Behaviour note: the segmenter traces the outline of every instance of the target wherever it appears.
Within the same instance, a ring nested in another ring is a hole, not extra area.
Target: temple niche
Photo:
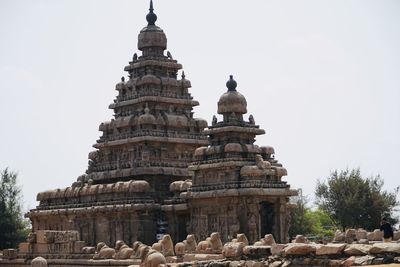
[[[190,232],[196,233],[202,240],[211,232],[219,232],[223,241],[229,241],[239,233],[245,233],[251,244],[266,234],[272,233],[278,242],[287,242],[289,225],[288,218],[289,197],[298,194],[285,182],[280,179],[287,174],[286,169],[274,157],[274,149],[268,146],[260,147],[254,144],[256,136],[265,133],[255,122],[254,117],[250,115],[248,121],[243,120],[243,115],[247,113],[247,102],[244,96],[236,90],[237,84],[231,75],[229,80],[226,84],[228,91],[221,96],[218,102],[218,113],[223,116],[223,121],[218,121],[215,115],[211,125],[203,132],[209,136],[210,145],[197,148],[194,154],[194,162],[189,166],[189,170],[193,172],[192,186],[182,196],[190,202],[191,214]]]
[[[237,85],[232,76],[227,83],[228,91],[221,96],[218,102],[218,113],[224,117],[221,122],[214,116],[210,125],[204,120],[193,117],[193,107],[200,104],[190,95],[191,84],[179,64],[167,49],[167,39],[163,30],[155,24],[157,17],[150,2],[150,12],[146,15],[147,25],[138,34],[138,52],[133,55],[132,59],[124,69],[129,74],[116,84],[116,97],[110,107],[114,112],[114,118],[100,124],[99,129],[102,133],[89,156],[88,168],[70,187],[40,192],[37,196],[40,205],[26,214],[32,222],[33,232],[48,230],[53,231],[76,231],[85,243],[93,246],[100,242],[113,245],[118,239],[130,244],[138,240],[146,244],[151,244],[168,232],[174,242],[182,241],[190,234],[194,234],[197,240],[203,240],[213,232],[219,232],[222,241],[226,242],[240,233],[245,233],[250,242],[254,242],[266,234],[272,233],[278,242],[288,242],[288,198],[297,193],[281,178],[286,175],[286,170],[274,157],[274,149],[270,147],[260,147],[254,144],[256,136],[265,133],[256,123],[251,114],[246,122],[242,116],[247,113],[247,103],[245,97],[235,90]]]

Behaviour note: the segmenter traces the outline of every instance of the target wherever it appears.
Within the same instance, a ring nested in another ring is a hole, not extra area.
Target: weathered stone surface
[[[18,247],[19,252],[24,253],[28,253],[32,252],[32,244],[27,242],[22,242],[24,243],[20,243]]]
[[[210,260],[219,260],[224,259],[224,256],[221,254],[195,254],[187,253],[189,254],[185,254],[183,258],[183,262],[201,261]]]
[[[364,255],[366,256],[356,257],[354,262],[356,266],[357,265],[368,265],[372,264],[372,259],[373,261],[374,257],[369,255]]]
[[[335,243],[336,242],[344,242],[345,238],[344,232],[343,234],[340,230],[336,230],[334,238]]]
[[[374,239],[372,240],[377,241],[382,241],[383,239],[383,231],[378,230],[380,229],[376,229],[373,231],[374,235]]]
[[[17,258],[18,251],[15,249],[4,249],[3,252],[3,258],[11,260]]]
[[[367,239],[367,231],[362,229],[358,229],[358,231],[357,229],[355,233],[356,239],[357,241],[358,239],[358,241],[363,239]]]
[[[346,245],[344,244],[329,244],[325,245],[316,245],[316,255],[341,255]]]
[[[341,262],[341,266],[347,267],[348,266],[352,266],[354,263],[356,259],[356,257],[354,256],[352,256],[346,259]]]
[[[289,245],[287,244],[274,244],[272,245],[271,246],[271,254],[274,256],[284,254],[284,248],[285,248]]]
[[[225,257],[229,259],[234,258],[239,258],[243,253],[243,249],[245,246],[246,245],[242,242],[227,242],[229,243],[225,243],[223,247],[222,254]]]
[[[400,231],[394,231],[393,238],[394,241],[398,241],[400,238]]]
[[[312,254],[316,252],[316,248],[315,245],[310,244],[294,243],[290,243],[292,244],[288,244],[288,246],[283,249],[286,256],[287,255],[305,255]]]
[[[376,243],[369,249],[369,253],[372,254],[376,254],[391,253],[400,254],[400,243]]]
[[[31,262],[31,266],[34,267],[45,267],[49,266],[47,264],[47,260],[42,257],[38,257],[34,258]]]
[[[345,233],[345,242],[349,244],[350,244],[357,240],[356,235],[356,230],[354,229],[347,229]]]
[[[245,246],[243,249],[243,253],[248,256],[267,256],[272,254],[271,251],[271,246]]]
[[[347,245],[343,252],[347,255],[354,256],[360,256],[367,255],[372,245],[360,244],[349,244],[351,245]]]

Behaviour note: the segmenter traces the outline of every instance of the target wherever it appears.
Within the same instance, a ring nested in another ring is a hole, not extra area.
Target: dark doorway
[[[189,221],[190,220],[189,215],[185,215],[187,214],[183,215],[178,215],[178,232],[177,236],[178,240],[174,241],[176,242],[181,241],[186,239],[187,235],[187,224]]]
[[[272,203],[266,202],[265,201],[260,203],[261,211],[261,236],[264,237],[264,235],[273,233],[274,217],[274,206]],[[273,237],[277,238],[276,236]]]

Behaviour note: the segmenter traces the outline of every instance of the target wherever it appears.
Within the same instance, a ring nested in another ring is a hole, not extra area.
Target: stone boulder
[[[360,244],[350,244],[349,246],[348,244],[344,250],[344,254],[351,256],[360,256],[367,255],[372,245]]]
[[[289,243],[288,246],[283,249],[285,255],[304,255],[315,254],[316,250],[316,246],[311,244],[299,243]]]
[[[356,230],[354,229],[347,229],[345,233],[345,242],[349,244],[350,244],[357,240],[356,235]]]
[[[345,241],[345,237],[344,233],[339,230],[336,230],[334,238],[334,242],[343,242]]]
[[[367,231],[363,229],[359,229],[357,230],[356,230],[355,234],[357,242],[358,241],[359,241],[363,239],[367,239]]]
[[[338,255],[342,254],[343,251],[346,245],[347,244],[328,244],[324,245],[316,245],[316,255]]]
[[[388,243],[384,242],[386,243],[376,243],[370,248],[369,253],[372,254],[382,254],[387,253],[400,254],[400,243]]]
[[[400,231],[394,231],[393,238],[394,241],[398,241],[400,238]]]
[[[383,231],[380,231],[380,229],[375,229],[373,232],[374,235],[373,236],[374,239],[372,240],[377,241],[382,241],[383,239]]]

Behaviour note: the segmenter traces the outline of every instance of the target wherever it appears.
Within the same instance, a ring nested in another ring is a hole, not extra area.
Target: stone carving
[[[266,234],[263,238],[258,241],[254,243],[254,246],[271,246],[275,244],[276,244],[275,240],[272,234]]]
[[[35,232],[31,232],[28,234],[27,241],[29,243],[36,243],[36,234]]]
[[[256,155],[255,159],[256,161],[256,165],[254,166],[243,166],[240,171],[240,174],[243,176],[248,176],[252,177],[257,176],[264,176],[270,174],[271,174],[270,167],[271,169],[271,164],[267,161],[265,161],[263,160],[261,155]]]
[[[197,243],[194,234],[189,234],[184,241],[180,242],[178,242],[175,246],[175,252],[177,256],[180,256],[186,253],[192,253],[196,251]]]
[[[116,240],[115,252],[116,252],[114,256],[115,259],[130,259],[133,254],[134,252],[135,251],[123,242],[125,241],[119,240],[117,242]]]
[[[148,246],[147,246],[143,249],[142,258],[141,256],[142,263],[141,261],[140,267],[158,267],[163,264],[166,264],[166,260],[165,256],[161,253],[157,251],[152,249]]]
[[[223,246],[222,242],[220,238],[220,234],[217,232],[213,232],[206,240],[202,241],[199,242],[197,247],[196,249],[196,253],[205,253],[218,254],[222,252]]]
[[[45,258],[39,256],[39,257],[34,258],[31,262],[31,266],[34,267],[46,267],[48,266],[47,261]]]
[[[96,251],[96,247],[86,246],[87,247],[83,247],[81,251],[83,254],[94,254]]]
[[[230,242],[224,244],[222,252],[222,255],[227,258],[239,258],[243,253],[243,251],[244,247],[249,245],[248,240],[245,234],[241,233],[236,236],[238,237],[234,239]]]
[[[308,239],[303,235],[296,235],[295,239],[291,242],[294,243],[302,243],[306,244],[310,243]]]
[[[115,249],[109,247],[103,242],[99,242],[96,247],[96,251],[94,257],[93,255],[93,259],[97,260],[100,259],[112,259],[114,256],[116,252],[115,253]]]
[[[165,234],[162,239],[161,242],[161,253],[165,256],[174,256],[174,246],[171,238],[169,234]]]
[[[141,258],[140,259],[144,257],[143,254],[144,254],[146,250],[149,246],[148,246],[144,244],[139,241],[135,241],[137,242],[134,242],[133,249],[134,251],[133,258],[137,259]]]

